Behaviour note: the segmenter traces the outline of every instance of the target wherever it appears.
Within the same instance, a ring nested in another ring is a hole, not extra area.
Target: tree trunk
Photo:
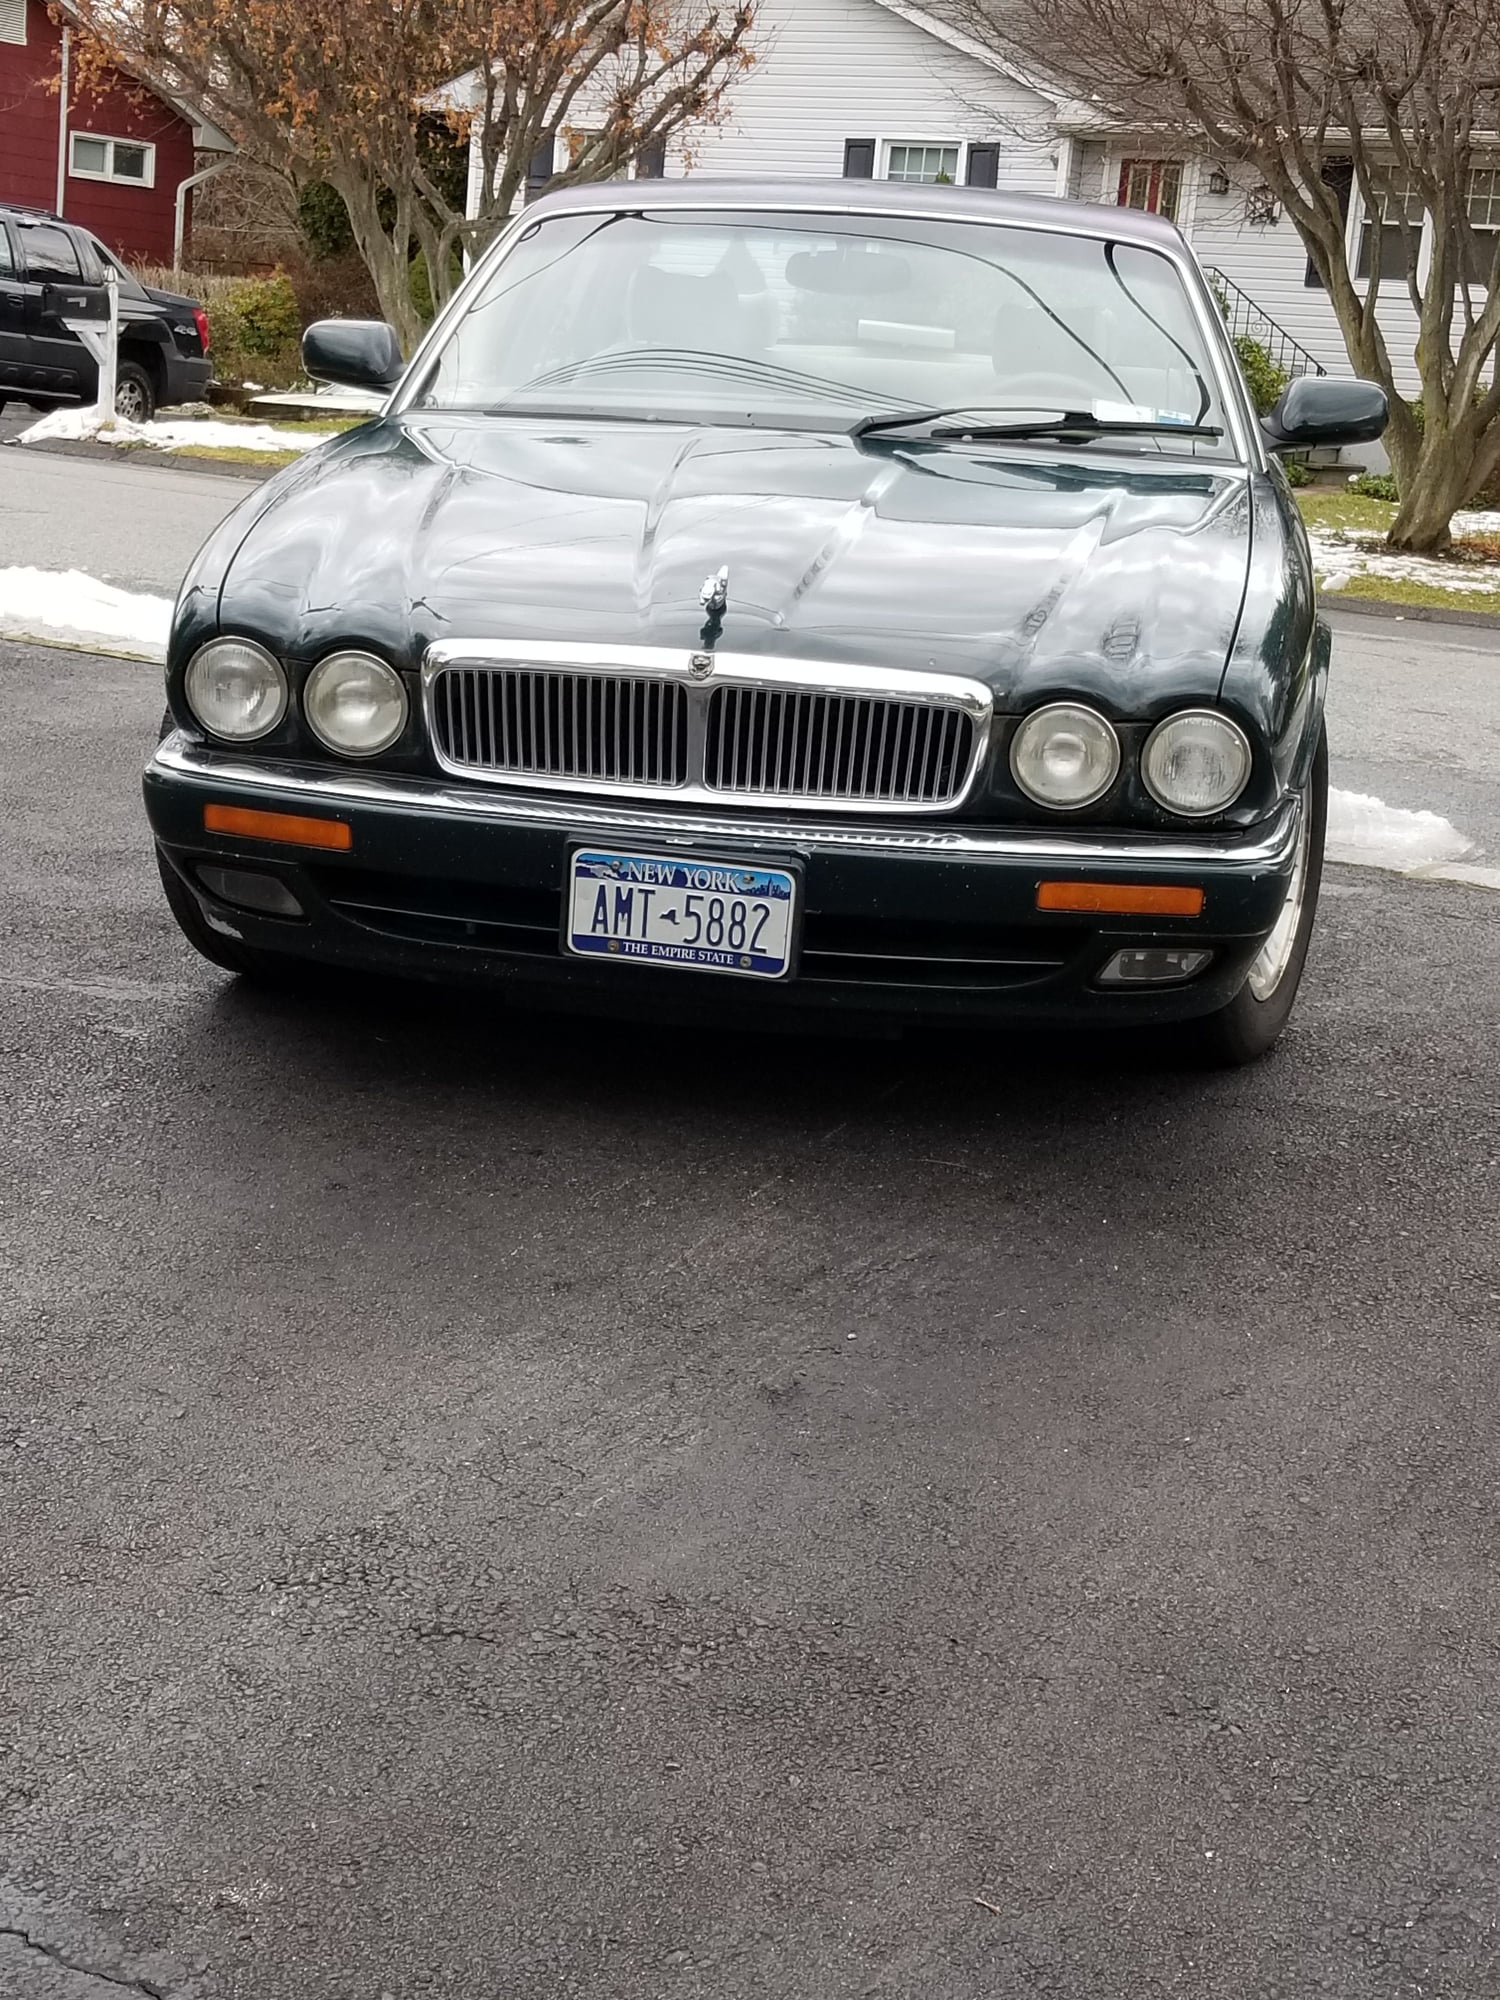
[[[1401,497],[1388,536],[1388,546],[1397,551],[1440,556],[1451,547],[1451,515],[1464,504],[1472,483],[1474,452],[1438,422],[1430,424],[1413,455],[1390,440],[1390,454]]]
[[[372,185],[351,184],[341,177],[332,183],[344,201],[356,246],[374,284],[382,315],[397,332],[404,352],[410,356],[426,331],[411,295],[409,232],[399,227],[389,234],[381,223],[378,205],[378,189]]]

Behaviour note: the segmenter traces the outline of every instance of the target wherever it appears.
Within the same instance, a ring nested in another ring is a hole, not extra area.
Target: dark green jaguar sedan
[[[479,980],[601,1011],[745,1025],[801,1013],[1113,1024],[1185,1021],[1221,1060],[1252,1060],[1275,1041],[1295,1000],[1317,903],[1327,786],[1323,715],[1330,637],[1316,615],[1308,547],[1275,453],[1379,436],[1386,406],[1374,386],[1303,377],[1257,422],[1210,288],[1173,227],[1132,211],[880,184],[687,182],[587,187],[529,205],[479,265],[407,367],[388,327],[328,321],[304,338],[310,373],[387,394],[383,411],[262,487],[209,538],[179,597],[167,669],[170,724],[146,772],[145,795],[168,901],[193,945],[224,968],[262,977],[308,962],[425,978]]]

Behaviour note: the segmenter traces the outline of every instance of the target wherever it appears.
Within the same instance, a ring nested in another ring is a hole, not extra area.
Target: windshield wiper
[[[923,425],[937,426],[928,433],[935,440],[967,439],[981,442],[1008,439],[1077,437],[1087,439],[1117,435],[1150,435],[1215,440],[1223,436],[1221,428],[1194,423],[1144,419],[1097,418],[1089,412],[1071,411],[1004,424],[989,422],[942,424],[941,419],[965,415],[962,408],[871,415],[855,424],[848,435],[856,439]]]

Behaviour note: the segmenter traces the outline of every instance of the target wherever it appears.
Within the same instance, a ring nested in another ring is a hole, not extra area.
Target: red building
[[[196,172],[195,154],[205,150],[228,153],[231,142],[187,106],[172,101],[115,69],[106,88],[84,91],[77,85],[77,32],[66,25],[66,7],[50,10],[43,0],[0,0],[0,201],[56,212],[90,229],[122,258],[161,264],[172,262],[178,191]]]

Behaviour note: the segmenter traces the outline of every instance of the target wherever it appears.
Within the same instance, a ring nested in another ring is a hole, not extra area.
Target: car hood
[[[1052,687],[1094,697],[1119,713],[1154,698],[1211,698],[1220,683],[1244,601],[1251,534],[1246,474],[1236,468],[1139,463],[1067,450],[949,448],[923,440],[854,441],[841,434],[427,415],[377,421],[321,451],[268,488],[224,564],[216,611],[221,629],[251,632],[290,657],[310,658],[334,644],[370,644],[410,667],[434,640],[542,640],[692,649],[703,643],[705,577],[729,568],[729,602],[720,645],[740,653],[965,673],[984,679],[1007,705]]]

